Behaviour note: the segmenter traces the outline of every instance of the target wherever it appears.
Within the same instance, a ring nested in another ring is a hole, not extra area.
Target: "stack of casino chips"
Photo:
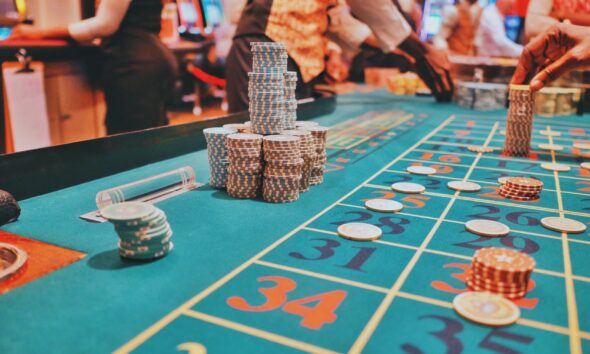
[[[248,73],[249,79],[248,96],[249,94],[249,109],[251,124],[251,129],[253,133],[265,135],[274,134],[280,134],[283,129],[283,125],[285,118],[285,74],[287,67],[287,58],[288,58],[284,44],[272,42],[253,42],[251,45],[253,57],[253,71]]]
[[[164,212],[151,204],[140,202],[125,202],[108,206],[100,210],[101,215],[114,224],[117,233],[119,237],[118,247],[120,256],[124,258],[138,260],[150,260],[160,258],[165,256],[172,251],[173,247],[171,240],[173,232],[168,222]]]
[[[285,112],[283,126],[284,124],[284,129],[288,129],[291,130],[296,128],[295,123],[297,119],[297,100],[296,95],[297,73],[290,71],[286,71],[284,77],[285,75]]]
[[[226,187],[227,179],[227,169],[228,165],[227,150],[225,143],[225,139],[227,135],[238,133],[237,130],[229,128],[222,128],[218,127],[216,128],[208,128],[203,130],[207,143],[209,166],[210,164],[210,184],[212,188],[223,189]]]
[[[300,140],[299,143],[301,156],[304,162],[302,170],[302,175],[300,185],[300,192],[305,192],[309,190],[310,186],[310,180],[312,167],[314,162],[313,158],[315,155],[315,146],[313,138],[310,131],[301,129],[297,130],[285,130],[282,134],[287,135],[298,136]]]
[[[498,193],[503,197],[518,201],[533,201],[538,200],[543,187],[543,182],[536,179],[524,177],[509,177],[511,178],[506,178],[501,186],[498,190]]]
[[[324,127],[317,125],[319,126],[309,126],[304,128],[309,131],[310,131],[313,138],[314,144],[314,149],[313,166],[311,170],[310,182],[311,186],[316,185],[323,183],[324,177],[324,169],[327,158],[326,148],[328,128]]]
[[[262,136],[257,134],[249,134],[239,133],[226,136],[226,144],[228,151],[228,169],[227,192],[231,197],[238,198],[256,198],[259,193],[262,181],[262,173],[263,169],[261,152],[262,142]]]
[[[534,95],[528,85],[510,85],[509,90],[509,98],[510,102],[507,117],[507,123],[504,153],[510,156],[528,156],[529,154],[533,124],[534,102]]]
[[[310,121],[296,121],[295,124],[296,128],[299,129],[305,129],[309,127],[319,126],[319,124],[318,122]]]
[[[467,283],[469,288],[476,291],[486,291],[499,294],[509,299],[518,299],[524,297],[527,292],[530,278],[536,264],[535,260],[527,254],[515,250],[495,247],[478,249],[475,253],[472,261]]]
[[[264,176],[262,196],[265,201],[276,203],[284,203],[296,201],[299,197],[302,172],[304,161],[301,157],[300,148],[299,137],[295,136],[281,135],[273,135],[264,137],[263,142],[263,154],[265,162]]]

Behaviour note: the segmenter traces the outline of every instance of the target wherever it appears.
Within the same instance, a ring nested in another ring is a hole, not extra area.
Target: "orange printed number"
[[[415,209],[423,208],[425,206],[425,202],[423,202],[430,199],[430,198],[426,196],[420,196],[417,195],[413,196],[409,196],[402,198],[401,199],[405,207]]]
[[[296,282],[290,278],[279,276],[268,276],[256,279],[260,282],[270,281],[274,282],[275,286],[268,288],[259,288],[258,290],[266,299],[265,303],[257,306],[251,305],[244,298],[237,296],[230,297],[227,301],[228,305],[236,309],[249,312],[263,312],[275,310],[282,306],[284,312],[301,316],[303,318],[300,323],[302,327],[318,330],[326,323],[333,323],[337,318],[335,312],[347,295],[347,291],[337,290],[294,300],[287,302],[287,295],[297,287]],[[305,306],[305,305],[316,303],[315,306]]]
[[[478,196],[483,197],[485,197],[493,199],[505,199],[504,197],[498,194],[498,188],[494,186],[485,186],[481,188],[484,189],[491,190],[491,192],[483,193],[478,194]]]
[[[590,192],[590,187],[584,187],[580,188],[577,188],[578,191],[583,192]],[[578,185],[584,185],[589,186],[590,184],[590,182],[588,181],[579,181],[575,183]]]
[[[325,323],[333,323],[337,318],[335,311],[346,297],[347,293],[343,289],[320,294],[291,301],[285,304],[282,311],[304,317],[300,323],[304,327],[319,330]],[[304,306],[307,304],[312,304],[317,303],[315,306]]]

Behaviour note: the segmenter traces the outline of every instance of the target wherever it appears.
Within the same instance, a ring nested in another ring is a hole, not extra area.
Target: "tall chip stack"
[[[217,127],[215,128],[208,128],[203,130],[207,143],[208,153],[208,157],[210,168],[210,184],[212,188],[218,189],[222,189],[226,188],[228,163],[227,152],[225,141],[227,135],[238,133],[235,129]]]
[[[506,136],[504,150],[504,154],[511,156],[520,156],[524,157],[529,155],[533,122],[534,104],[534,96],[528,85],[510,85],[509,90],[509,98],[510,102],[508,111],[507,120]]]
[[[237,134],[227,135],[226,144],[228,151],[228,167],[227,190],[228,195],[235,198],[256,198],[259,194],[262,182],[262,173],[263,169],[261,152],[262,144],[262,136],[257,134],[246,134],[241,133]]]
[[[323,183],[324,177],[324,167],[327,159],[326,148],[328,128],[324,127],[317,125],[319,126],[308,126],[304,128],[311,132],[314,142],[314,149],[313,166],[311,170],[310,185],[317,185]]]
[[[291,71],[287,71],[284,76],[285,78],[285,113],[283,125],[284,129],[295,129],[295,123],[297,119],[297,100],[296,95],[297,73]]]
[[[304,162],[302,169],[302,175],[300,185],[300,192],[305,192],[309,190],[310,186],[310,179],[314,161],[313,158],[315,154],[315,145],[313,137],[310,131],[301,129],[299,130],[285,130],[282,134],[289,135],[298,136],[300,139],[300,148],[301,156]]]
[[[524,297],[527,293],[531,276],[536,264],[535,260],[525,253],[510,249],[494,247],[482,248],[475,252],[471,266],[467,282],[469,288],[476,291],[485,291],[499,294],[508,299],[518,299]]]
[[[265,135],[278,134],[282,133],[285,116],[285,75],[287,68],[287,62],[288,56],[284,44],[271,42],[252,42],[251,46],[253,58],[253,71],[248,73],[249,77],[249,84],[248,93],[250,102],[249,109],[251,124],[251,129],[253,133]]]
[[[300,183],[304,161],[301,157],[300,148],[299,137],[284,135],[271,135],[263,138],[263,154],[265,162],[263,187],[262,196],[265,201],[275,203],[285,203],[299,200]]]

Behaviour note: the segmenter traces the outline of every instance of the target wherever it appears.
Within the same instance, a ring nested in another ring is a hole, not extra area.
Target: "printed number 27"
[[[280,276],[267,276],[256,279],[259,282],[273,282],[274,286],[267,288],[259,288],[258,292],[264,296],[267,300],[262,305],[254,306],[249,304],[247,300],[239,296],[233,296],[227,299],[227,304],[236,309],[249,312],[263,312],[275,310],[282,307],[284,312],[296,315],[303,317],[300,323],[302,327],[318,330],[326,323],[333,323],[337,318],[335,312],[340,305],[347,296],[347,292],[343,290],[337,290],[333,291],[293,300],[287,302],[287,297],[290,292],[296,289],[297,285],[295,281],[289,278]],[[309,304],[315,304],[315,306],[309,306]]]

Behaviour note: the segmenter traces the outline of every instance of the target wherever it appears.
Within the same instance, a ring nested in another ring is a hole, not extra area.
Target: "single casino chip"
[[[479,184],[471,182],[463,181],[452,181],[447,183],[447,187],[452,190],[464,192],[476,192],[481,190],[481,186]]]
[[[542,165],[541,163],[541,168],[547,170],[552,171],[563,172],[567,172],[571,170],[571,169],[569,166],[561,164],[555,163],[543,163]]]
[[[413,174],[422,175],[431,175],[436,174],[437,171],[434,168],[425,166],[410,166],[406,169],[409,173]]]
[[[391,189],[398,192],[402,193],[411,194],[416,194],[423,193],[426,189],[424,186],[416,183],[404,182],[399,182],[391,185]]]
[[[586,169],[590,170],[590,162],[584,162],[580,164],[580,167]]]
[[[566,233],[568,234],[573,233],[583,233],[586,229],[586,225],[576,220],[560,217],[546,217],[541,220],[541,225],[550,230]]]
[[[538,144],[538,148],[543,150],[554,151],[561,151],[565,148],[561,145],[551,144]]]
[[[379,239],[382,235],[382,230],[378,227],[370,224],[364,223],[347,223],[339,226],[337,230],[339,236],[348,239],[358,241],[369,241]]]
[[[378,198],[376,199],[370,199],[365,202],[365,207],[370,210],[379,212],[390,213],[401,211],[403,209],[403,205],[397,201],[386,199],[382,199]]]
[[[494,148],[486,146],[482,146],[470,145],[469,147],[468,145],[468,150],[472,152],[483,153],[489,153],[494,151]]]
[[[546,136],[556,137],[561,136],[561,133],[556,131],[540,130],[542,131],[539,131],[540,134]]]
[[[494,237],[498,237],[507,235],[510,231],[510,228],[504,224],[495,221],[480,219],[468,221],[465,225],[465,229],[468,231],[481,236]]]
[[[26,264],[28,257],[27,253],[20,248],[11,244],[5,243],[0,243],[0,282],[8,279],[15,275]]]
[[[590,141],[579,141],[573,143],[573,147],[578,149],[585,150],[590,150]]]
[[[486,292],[471,291],[458,294],[453,301],[453,308],[459,315],[466,319],[482,325],[493,326],[504,326],[512,324],[518,320],[520,316],[520,310],[515,304],[501,296]]]
[[[152,205],[147,203],[139,202],[125,202],[123,203],[113,204],[101,209],[100,212],[103,217],[109,220],[116,221],[121,221],[136,220],[143,219],[148,217],[152,214],[156,212],[156,208]]]

